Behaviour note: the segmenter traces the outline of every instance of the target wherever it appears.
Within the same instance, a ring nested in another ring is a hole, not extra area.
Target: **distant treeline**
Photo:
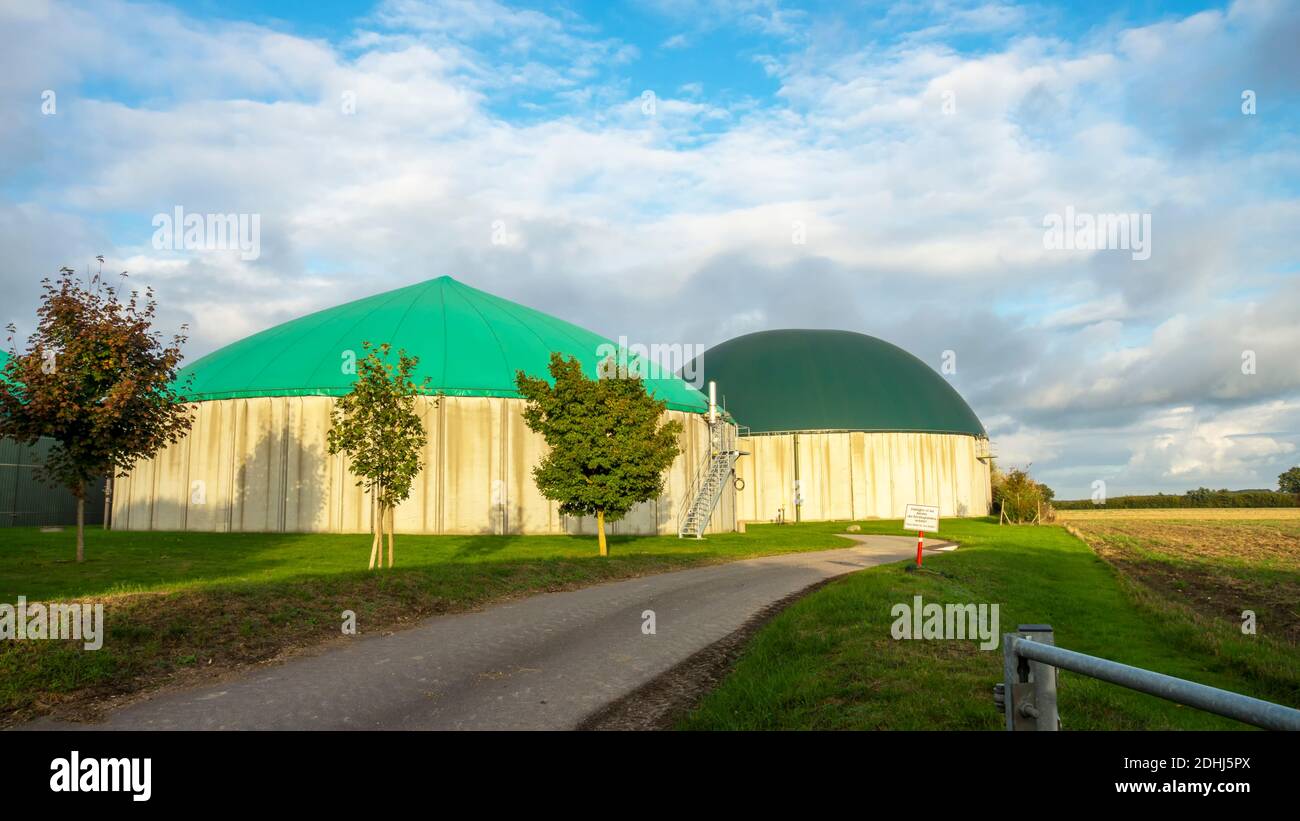
[[[1240,491],[1222,490],[1215,491],[1202,488],[1182,495],[1164,494],[1121,496],[1106,499],[1105,504],[1096,504],[1090,499],[1053,501],[1053,506],[1059,510],[1075,510],[1099,508],[1126,509],[1151,508],[1245,508],[1300,507],[1300,495],[1268,490],[1244,490]]]

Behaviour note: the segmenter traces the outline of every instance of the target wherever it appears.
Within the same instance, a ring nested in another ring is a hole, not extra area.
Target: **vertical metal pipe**
[[[1015,652],[1016,634],[1008,633],[1002,635],[1004,657],[1004,710],[1006,722],[1006,730],[1011,731],[1015,729],[1015,712],[1018,708],[1015,698],[1015,685],[1018,680],[1017,672],[1018,658]]]
[[[1037,713],[1037,729],[1041,731],[1056,731],[1060,729],[1057,701],[1057,668],[1051,665],[1031,660],[1029,665],[1034,686],[1034,696]],[[1054,633],[1050,625],[1035,625],[1035,630],[1029,631],[1028,639],[1054,646]]]
[[[110,470],[109,476],[105,478],[104,489],[104,509],[101,527],[105,530],[111,529],[111,515],[113,480],[113,474]]]

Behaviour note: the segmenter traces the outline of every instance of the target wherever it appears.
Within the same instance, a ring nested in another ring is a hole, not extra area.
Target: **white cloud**
[[[194,354],[305,311],[446,272],[616,337],[708,344],[761,327],[833,325],[896,339],[929,360],[931,348],[957,350],[962,388],[1010,455],[1074,482],[1081,471],[1126,464],[1132,476],[1220,485],[1203,471],[1248,472],[1288,453],[1285,435],[1245,442],[1242,426],[1287,416],[1250,416],[1300,393],[1300,335],[1294,323],[1300,291],[1278,274],[1293,267],[1300,203],[1293,193],[1300,166],[1293,140],[1252,140],[1261,122],[1219,124],[1205,134],[1145,117],[1146,105],[1197,110],[1195,88],[1172,87],[1173,102],[1143,97],[1172,76],[1206,76],[1223,56],[1254,49],[1241,71],[1291,65],[1267,32],[1294,30],[1300,13],[1281,4],[1237,3],[1228,11],[1070,42],[1044,35],[1013,38],[1003,47],[970,57],[942,45],[938,34],[836,50],[820,44],[764,60],[781,87],[776,101],[718,102],[693,82],[657,98],[652,116],[618,69],[637,57],[630,46],[567,14],[519,10],[497,2],[416,3],[384,2],[347,43],[335,44],[246,24],[198,21],[158,6],[30,4],[0,9],[0,27],[15,33],[0,76],[0,101],[16,115],[0,124],[6,190],[24,193],[0,207],[0,239],[18,263],[1,274],[15,321],[30,315],[38,276],[106,252],[139,282],[157,282],[169,319],[192,322]],[[250,263],[222,254],[162,255],[148,247],[151,215],[179,204],[192,211],[260,213],[264,254]],[[1152,260],[1136,264],[1126,254],[1046,251],[1041,218],[1068,205],[1095,212],[1150,212],[1156,236]],[[774,3],[710,5],[708,14],[798,39],[794,19]],[[962,30],[1008,31],[1023,23],[1004,4],[960,4]],[[1198,420],[1152,437],[1150,419],[1189,406]],[[60,89],[60,114],[40,116],[40,89]],[[490,242],[496,220],[516,239],[503,247]],[[1095,459],[1070,441],[1076,435],[1107,450]],[[1259,355],[1256,375],[1239,371],[1246,348]],[[510,102],[529,108],[528,120],[501,114]],[[355,94],[355,114],[340,106],[343,93]]]
[[[1300,413],[1300,401],[1276,401],[1257,406],[1206,417],[1191,407],[1172,408],[1153,421],[1152,426],[1163,430],[1139,446],[1126,468],[1126,472],[1169,480],[1185,481],[1191,484],[1214,481],[1213,487],[1259,486],[1261,463],[1295,454],[1297,445],[1278,436],[1277,430],[1293,430]],[[1273,476],[1267,476],[1265,486],[1274,487]]]

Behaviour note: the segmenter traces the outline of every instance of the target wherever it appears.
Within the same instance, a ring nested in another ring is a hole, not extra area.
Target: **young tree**
[[[1290,468],[1290,469],[1279,475],[1278,479],[1280,492],[1300,495],[1300,466]]]
[[[530,429],[543,435],[551,450],[533,470],[536,485],[544,497],[559,502],[562,515],[597,515],[599,555],[608,555],[604,522],[618,520],[637,504],[662,494],[665,472],[679,452],[677,439],[683,429],[679,421],[660,422],[667,404],[652,398],[639,378],[588,379],[578,361],[552,353],[548,367],[555,386],[540,378],[530,378],[520,370],[515,378],[518,391],[528,401],[523,416]]]
[[[363,342],[366,355],[357,362],[357,378],[351,392],[339,399],[332,410],[332,426],[326,437],[330,454],[347,453],[350,468],[372,499],[372,547],[368,569],[383,568],[383,535],[386,522],[388,533],[388,568],[394,566],[393,508],[409,496],[413,480],[423,468],[422,453],[428,439],[421,417],[415,411],[416,398],[428,384],[428,378],[418,385],[411,378],[419,360],[399,350],[397,366],[386,361],[391,347],[385,343],[372,350],[370,342]]]
[[[76,560],[84,561],[84,510],[86,484],[114,471],[125,476],[138,460],[151,457],[166,444],[176,442],[188,432],[192,420],[174,386],[185,336],[177,333],[165,347],[152,327],[157,309],[151,288],[142,295],[132,289],[126,302],[96,274],[84,286],[69,268],[62,268],[58,280],[45,279],[37,327],[22,354],[13,349],[14,326],[9,325],[11,354],[0,382],[0,434],[29,444],[44,436],[56,440],[41,471],[45,479],[64,486],[77,498]]]

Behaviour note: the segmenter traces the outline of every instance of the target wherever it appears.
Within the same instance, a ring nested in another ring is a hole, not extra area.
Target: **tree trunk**
[[[81,493],[77,498],[77,524],[76,547],[76,561],[79,563],[84,562],[84,534],[85,510],[84,487]]]
[[[380,522],[378,514],[379,510],[378,495],[378,487],[372,488],[372,514],[371,518],[372,546],[369,562],[368,569],[372,570],[375,569],[376,561],[379,556],[380,544]]]
[[[605,514],[603,510],[597,510],[599,553],[600,556],[608,556],[605,527]]]
[[[388,534],[388,567],[391,569],[394,565],[394,538],[395,516],[395,507],[389,507],[387,512]]]

